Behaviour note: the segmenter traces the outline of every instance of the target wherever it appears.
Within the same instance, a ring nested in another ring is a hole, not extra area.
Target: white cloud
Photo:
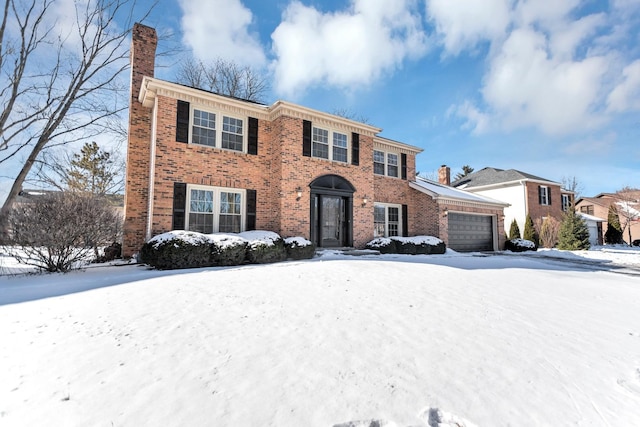
[[[260,66],[265,64],[266,60],[265,55],[257,34],[251,33],[249,28],[253,19],[252,12],[244,6],[240,0],[180,0],[180,5],[183,11],[182,26],[185,44],[191,47],[196,57],[205,61],[214,59],[219,57],[227,60],[231,60],[241,65]]]
[[[438,34],[442,40],[446,53],[456,55],[466,48],[472,48],[482,41],[493,40],[504,36],[510,21],[510,6],[511,0],[429,0],[427,4],[427,14],[435,26]]]
[[[614,18],[604,12],[579,16],[580,0],[492,0],[488,2],[470,2],[459,0],[428,0],[427,10],[440,36],[446,54],[457,55],[466,50],[473,51],[480,42],[491,43],[479,101],[465,101],[452,110],[467,121],[465,127],[479,133],[495,129],[535,128],[552,135],[584,132],[598,127],[610,118],[604,113],[607,93],[611,88],[619,61],[624,61],[624,54],[616,49],[618,45],[609,43],[604,50],[602,32],[615,31]],[[637,97],[639,71],[628,67],[619,90],[610,96],[610,108],[630,108]],[[626,7],[632,7],[638,0],[617,0]],[[487,9],[478,13],[476,8],[479,4]],[[625,95],[630,92],[636,94],[634,98]]]
[[[640,60],[637,60],[625,67],[622,73],[622,79],[609,95],[607,102],[608,110],[612,112],[623,112],[633,110],[637,111],[640,110]]]
[[[391,2],[383,0],[352,0],[349,10],[330,13],[323,13],[312,7],[306,6],[297,1],[291,2],[283,14],[283,20],[272,34],[273,48],[276,58],[272,64],[274,70],[276,91],[288,97],[295,97],[298,93],[315,84],[326,84],[341,87],[349,87],[370,84],[386,72],[390,72],[400,67],[405,59],[419,57],[427,51],[426,36],[422,27],[422,16],[415,11],[415,1],[403,0]]]

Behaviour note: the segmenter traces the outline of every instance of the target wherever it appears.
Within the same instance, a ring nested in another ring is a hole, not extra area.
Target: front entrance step
[[[343,255],[354,256],[376,255],[380,255],[380,252],[378,250],[364,249],[358,249],[347,247],[342,248],[320,248],[316,249],[316,254],[320,256],[324,253],[338,253]]]

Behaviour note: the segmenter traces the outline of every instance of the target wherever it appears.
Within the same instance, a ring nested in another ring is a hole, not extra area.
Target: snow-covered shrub
[[[367,243],[366,248],[369,249],[377,250],[381,253],[421,254],[445,254],[446,247],[443,241],[435,237],[430,236],[398,237],[394,237],[387,238],[377,238]]]
[[[290,237],[285,239],[284,238],[284,243],[288,260],[289,259],[293,259],[296,260],[313,258],[315,254],[315,245],[308,240],[301,237]]]
[[[392,253],[398,253],[397,245],[396,241],[389,238],[382,237],[378,237],[367,243],[366,246],[367,249],[376,250],[383,254]]]
[[[248,243],[247,240],[235,234],[213,234],[208,235],[211,245],[211,249],[212,265],[219,266],[230,266],[243,264],[246,258],[246,252]]]
[[[537,249],[535,243],[529,240],[521,239],[513,239],[505,241],[505,249],[513,252],[536,251]]]
[[[285,260],[287,255],[283,239],[276,233],[268,231],[249,231],[238,234],[239,236],[247,240],[246,259],[249,263],[259,264],[277,262]]]
[[[140,251],[140,260],[145,263],[162,270],[167,269],[176,269],[205,267],[213,265],[211,243],[207,235],[195,232],[177,230],[161,234],[154,237],[144,244]]]

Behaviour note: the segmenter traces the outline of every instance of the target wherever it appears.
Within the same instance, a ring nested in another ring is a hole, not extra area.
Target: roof
[[[487,197],[472,193],[446,185],[419,177],[417,177],[416,180],[409,183],[410,187],[427,194],[437,200],[453,200],[502,207],[508,207],[510,204]]]
[[[514,182],[527,181],[533,181],[549,183],[562,186],[561,184],[544,178],[513,169],[506,170],[489,167],[484,168],[452,182],[452,187],[463,188],[469,188],[487,186]]]

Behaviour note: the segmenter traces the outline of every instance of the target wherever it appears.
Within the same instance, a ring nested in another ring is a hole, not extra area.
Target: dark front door
[[[320,225],[319,229],[320,239],[320,246],[325,247],[341,247],[346,246],[345,208],[345,201],[343,197],[335,196],[319,195],[320,205],[319,219]]]

